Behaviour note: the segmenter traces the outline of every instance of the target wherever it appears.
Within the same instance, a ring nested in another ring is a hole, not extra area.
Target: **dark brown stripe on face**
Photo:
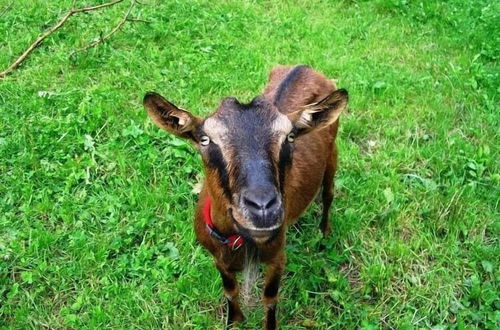
[[[281,110],[281,106],[282,106],[284,101],[287,97],[292,88],[294,83],[299,77],[302,70],[303,70],[309,67],[304,65],[300,65],[293,68],[288,74],[281,82],[278,87],[275,95],[274,104],[277,108]]]
[[[284,191],[284,186],[286,170],[289,165],[291,165],[292,159],[292,154],[293,148],[292,144],[285,139],[281,148],[279,158],[278,164],[279,176],[280,190],[283,195]]]
[[[228,200],[231,200],[231,192],[229,182],[229,177],[227,169],[227,165],[222,155],[220,148],[216,145],[212,143],[209,147],[208,152],[208,165],[212,168],[216,169],[218,173],[220,181],[224,194]]]

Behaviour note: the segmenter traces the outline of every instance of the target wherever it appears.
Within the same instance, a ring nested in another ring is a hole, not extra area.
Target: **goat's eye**
[[[200,139],[200,144],[204,146],[207,146],[210,142],[210,138],[207,136],[202,136]]]
[[[287,136],[287,141],[291,143],[294,142],[295,138],[295,134],[293,133],[289,133]]]

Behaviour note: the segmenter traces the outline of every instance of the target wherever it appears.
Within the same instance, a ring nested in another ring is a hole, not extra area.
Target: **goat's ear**
[[[319,129],[328,126],[336,121],[348,102],[348,92],[344,89],[340,89],[333,92],[319,102],[307,105],[299,110],[291,113],[287,116],[293,124],[298,134],[304,134],[316,129]]]
[[[143,102],[144,106],[153,122],[161,128],[177,136],[193,140],[195,139],[194,132],[201,122],[201,119],[193,115],[189,112],[176,106],[165,99],[159,94],[152,92],[148,92],[145,96]]]

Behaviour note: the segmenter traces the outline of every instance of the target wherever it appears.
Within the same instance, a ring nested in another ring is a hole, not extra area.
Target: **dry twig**
[[[38,46],[49,36],[63,26],[64,23],[72,16],[78,13],[94,11],[103,8],[112,6],[124,1],[122,0],[115,0],[110,2],[99,5],[89,7],[79,8],[73,8],[63,16],[63,18],[55,25],[36,39],[23,53],[23,54],[16,59],[9,67],[0,73],[0,79],[4,78],[19,66],[30,54],[34,49]],[[76,2],[74,0],[73,4]]]
[[[152,22],[147,20],[136,18],[128,18],[127,21],[135,22],[150,23]],[[136,1],[134,1],[137,3],[140,3]]]
[[[132,10],[136,3],[136,1],[135,0],[131,0],[131,4],[129,8],[120,22],[108,33],[102,36],[90,43],[84,47],[79,49],[72,52],[71,52],[70,56],[73,56],[75,53],[85,51],[103,42],[121,29],[121,28],[127,21],[131,21],[134,19],[130,19],[129,16]]]

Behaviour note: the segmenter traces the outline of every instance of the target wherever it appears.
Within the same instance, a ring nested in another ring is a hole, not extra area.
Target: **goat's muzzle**
[[[239,223],[242,225],[249,231],[252,236],[269,236],[270,234],[281,226],[283,219],[283,205],[281,195],[274,186],[268,185],[270,186],[258,186],[244,189],[241,193],[240,198],[240,208],[248,223]]]

